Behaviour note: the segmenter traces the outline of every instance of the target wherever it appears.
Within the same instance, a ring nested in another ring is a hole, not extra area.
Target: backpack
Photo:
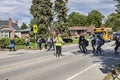
[[[104,45],[105,42],[104,39],[99,39],[98,45],[99,44],[100,45]]]
[[[105,41],[104,39],[101,39],[101,44],[104,45]]]
[[[84,40],[85,46],[88,46],[89,45],[89,41],[86,39]]]

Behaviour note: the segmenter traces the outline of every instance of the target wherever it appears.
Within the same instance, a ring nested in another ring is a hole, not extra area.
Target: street
[[[117,56],[113,54],[114,52],[114,46],[112,47],[110,46],[114,43],[112,42],[107,42],[103,47],[104,51],[105,51],[103,55],[102,54],[98,54],[98,56],[95,56],[91,51],[90,53],[86,55],[82,53],[78,52],[78,49],[79,51],[78,45],[75,45],[63,47],[62,52],[63,56],[59,58],[56,58],[53,54],[56,52],[54,51],[47,51],[49,52],[44,51],[33,53],[35,54],[24,53],[8,54],[12,57],[0,58],[0,80],[7,80],[5,79],[12,80],[89,80],[102,80],[109,71],[116,65],[120,63],[120,57],[119,55]],[[92,47],[88,46],[88,50],[91,50],[91,48]],[[16,55],[18,56],[15,56]]]

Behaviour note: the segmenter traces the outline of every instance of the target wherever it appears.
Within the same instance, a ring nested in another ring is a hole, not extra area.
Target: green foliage
[[[47,32],[49,32],[51,25],[52,20],[53,22],[53,15],[52,8],[52,4],[51,0],[32,0],[32,4],[30,10],[31,14],[33,15],[33,19],[31,21],[31,25],[30,23],[31,29],[35,23],[38,27],[38,36],[40,34],[45,36],[49,36],[47,34]]]
[[[34,38],[30,38],[30,42],[35,43],[35,39]]]
[[[119,28],[120,24],[120,14],[118,13],[113,13],[109,15],[105,23],[105,26],[108,27],[112,27],[113,29],[113,31],[120,31],[120,26]]]
[[[120,13],[120,0],[113,0],[117,2],[116,8],[117,7],[116,11],[119,13]]]
[[[10,43],[10,39],[8,38],[3,38],[1,39],[0,40],[0,48],[4,49],[2,48],[8,48],[8,47]],[[25,44],[25,40],[20,38],[16,38],[14,39],[15,43],[15,47],[17,45],[24,45]]]
[[[92,10],[88,15],[88,24],[94,26],[98,28],[101,27],[102,21],[102,20],[104,17],[100,12],[96,10]]]
[[[1,39],[0,40],[0,48],[7,48],[10,42],[10,39],[8,38],[3,38]]]
[[[55,0],[54,5],[54,13],[55,15],[53,16],[56,16],[56,22],[52,23],[54,24],[53,30],[54,29],[58,32],[56,33],[60,33],[66,36],[68,35],[69,35],[70,30],[69,32],[68,27],[66,21],[67,13],[68,9],[66,5],[68,1],[69,0]],[[67,35],[66,34],[67,32]]]
[[[87,24],[87,16],[74,12],[73,12],[68,16],[67,21],[67,22],[70,27],[75,26],[86,26]]]
[[[28,28],[28,27],[24,22],[21,27],[21,29],[24,29]]]
[[[15,38],[14,41],[15,41],[15,45],[24,45],[25,44],[25,40],[22,38]]]

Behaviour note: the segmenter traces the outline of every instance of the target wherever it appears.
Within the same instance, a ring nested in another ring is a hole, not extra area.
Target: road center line
[[[71,80],[76,77],[85,72],[94,67],[98,65],[98,62],[97,64],[93,64],[93,65],[85,69],[74,75],[66,79],[67,80]]]

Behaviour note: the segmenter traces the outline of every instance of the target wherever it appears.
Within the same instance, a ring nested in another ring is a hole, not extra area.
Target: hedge
[[[0,47],[1,49],[8,48],[9,42],[10,44],[10,39],[8,38],[3,38],[1,39],[0,40]],[[15,45],[24,45],[25,44],[25,40],[21,38],[15,38],[14,41],[15,41]]]

